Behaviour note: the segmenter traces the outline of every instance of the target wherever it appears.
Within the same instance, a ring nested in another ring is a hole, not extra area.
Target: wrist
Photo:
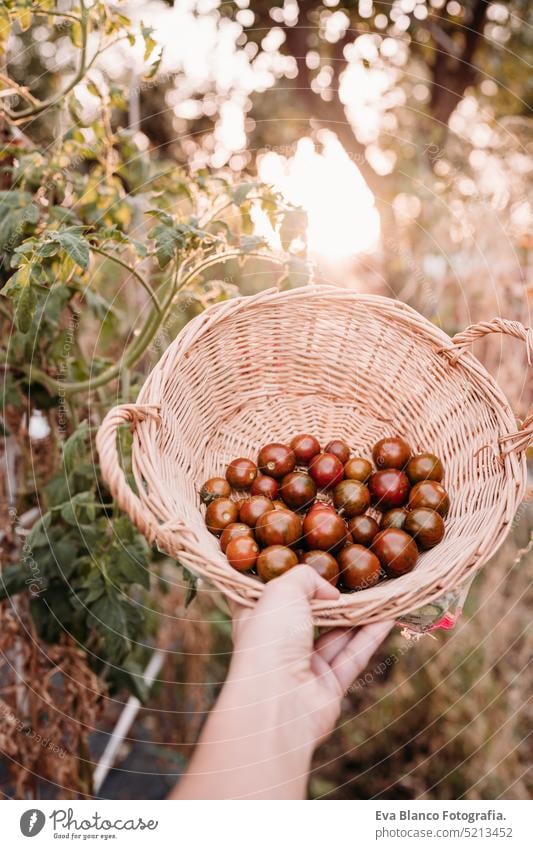
[[[299,702],[294,692],[293,684],[286,682],[274,673],[266,673],[247,680],[239,676],[230,674],[222,691],[216,708],[218,712],[234,725],[236,734],[243,738],[245,734],[261,742],[265,749],[273,755],[285,756],[310,763],[317,742],[312,731],[311,716],[301,714]]]

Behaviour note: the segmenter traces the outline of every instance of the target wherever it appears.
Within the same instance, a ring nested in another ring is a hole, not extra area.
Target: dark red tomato
[[[380,563],[376,555],[366,548],[358,544],[354,544],[345,546],[338,555],[338,561],[340,572],[340,577],[342,584],[346,589],[353,590],[360,590],[374,586],[379,581],[380,573]]]
[[[358,457],[353,457],[346,462],[344,466],[344,478],[358,480],[363,483],[367,481],[373,470],[372,464],[366,459]]]
[[[205,516],[206,525],[211,533],[218,535],[229,525],[236,522],[238,515],[238,508],[236,503],[225,497],[221,497],[213,501],[208,505]]]
[[[231,486],[236,489],[248,489],[254,481],[257,475],[257,467],[254,462],[246,458],[237,458],[228,465],[226,472],[226,479]]]
[[[301,538],[302,530],[301,520],[299,516],[287,509],[283,510],[276,510],[275,509],[267,512],[260,517],[255,527],[255,532],[256,538],[262,547],[266,547],[276,545],[287,546],[287,547],[295,545]]]
[[[261,579],[265,582],[267,582],[280,576],[298,564],[298,558],[295,552],[286,546],[278,545],[266,547],[259,555],[256,562],[257,571]]]
[[[342,480],[344,472],[343,465],[339,459],[334,455],[326,453],[322,453],[314,457],[309,466],[309,473],[319,488],[324,489],[334,486]]]
[[[350,457],[350,448],[345,442],[339,439],[336,439],[329,442],[325,449],[325,453],[331,453],[339,459],[343,466],[347,463]]]
[[[277,498],[279,491],[279,484],[274,478],[263,474],[258,474],[252,484],[251,489],[251,495],[262,495],[273,500]]]
[[[408,512],[405,508],[399,507],[401,508],[394,508],[383,514],[380,524],[380,529],[383,530],[391,527],[399,529],[403,529]]]
[[[389,577],[398,577],[411,571],[415,566],[418,556],[418,549],[413,539],[401,529],[389,528],[379,532],[373,540],[371,548],[372,552],[376,554],[384,570]]]
[[[226,552],[227,544],[236,537],[244,536],[253,537],[253,531],[247,524],[236,522],[238,523],[233,523],[227,526],[222,533],[220,539],[220,545],[223,552]]]
[[[403,472],[396,469],[385,469],[372,474],[369,480],[368,485],[373,505],[383,511],[402,506],[407,501],[409,494],[409,482],[407,477]]]
[[[250,527],[255,527],[256,524],[261,515],[267,511],[272,509],[272,502],[264,496],[252,496],[241,503],[239,511],[239,520]]]
[[[416,508],[409,512],[404,525],[404,530],[413,537],[419,548],[423,550],[430,549],[436,545],[443,539],[445,531],[445,526],[441,515],[435,511],[427,508]]]
[[[285,476],[282,480],[280,490],[280,494],[284,502],[292,509],[297,510],[311,506],[316,496],[317,490],[315,482],[309,475],[304,472],[295,471]]]
[[[305,543],[308,550],[330,550],[334,551],[340,547],[344,542],[348,533],[347,527],[345,522],[339,515],[332,511],[326,510],[317,510],[307,515],[304,519],[302,528]]]
[[[228,545],[226,551],[227,558],[231,566],[235,569],[241,572],[247,571],[255,566],[257,558],[260,552],[259,544],[250,536],[238,536],[231,540]]]
[[[375,465],[378,470],[383,469],[403,469],[408,462],[411,456],[411,449],[407,442],[400,437],[386,437],[375,444],[372,452]]]
[[[223,478],[209,478],[202,486],[200,492],[200,497],[203,503],[208,504],[218,498],[223,497],[229,497],[231,494],[231,488],[228,482]]]
[[[428,508],[437,511],[442,516],[446,516],[449,510],[450,504],[450,500],[448,494],[441,484],[432,480],[427,480],[415,484],[410,493],[408,506],[410,510],[420,507]]]
[[[278,443],[272,443],[263,447],[259,453],[258,460],[258,464],[259,468],[262,473],[273,477],[279,479],[294,470],[296,463],[296,459],[293,450],[285,445]]]
[[[334,505],[338,510],[342,510],[345,516],[350,518],[364,513],[370,505],[370,494],[366,485],[356,480],[344,480],[335,486],[333,495]]]
[[[433,480],[438,482],[442,481],[444,474],[443,466],[439,458],[433,454],[429,453],[421,453],[411,458],[406,468],[406,473],[412,485],[424,480]]]
[[[334,586],[337,585],[339,577],[339,567],[337,561],[328,551],[316,550],[307,552],[300,558],[300,562],[310,566],[323,578]]]
[[[299,434],[293,438],[290,444],[290,447],[294,453],[297,463],[308,464],[314,456],[320,453],[320,445],[317,439],[311,435],[307,434]]]
[[[318,511],[325,510],[333,513],[337,512],[332,504],[321,501],[316,501],[310,508],[308,512],[308,515]]]
[[[365,546],[369,546],[379,530],[379,526],[376,520],[370,516],[366,515],[358,515],[348,520],[348,529],[352,537],[353,543]]]

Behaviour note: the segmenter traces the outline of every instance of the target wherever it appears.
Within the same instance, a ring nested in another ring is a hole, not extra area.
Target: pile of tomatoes
[[[299,434],[289,444],[271,443],[261,448],[256,462],[246,458],[235,459],[227,466],[225,478],[211,478],[203,484],[200,495],[207,507],[205,517],[207,528],[220,538],[220,545],[232,567],[241,572],[253,571],[265,582],[274,579],[299,563],[307,563],[326,580],[348,592],[373,586],[382,578],[394,578],[410,572],[415,566],[419,552],[436,546],[445,535],[444,519],[450,508],[449,497],[442,484],[444,469],[438,457],[430,453],[413,454],[408,443],[401,436],[385,437],[375,444],[372,451],[373,462],[360,456],[352,456],[349,446],[341,438],[330,441],[323,450],[313,435]]]

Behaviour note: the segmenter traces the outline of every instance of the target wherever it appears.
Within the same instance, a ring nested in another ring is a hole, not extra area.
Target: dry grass
[[[317,755],[310,789],[313,796],[332,798],[401,798],[456,799],[529,798],[528,764],[532,760],[529,733],[531,726],[531,590],[531,550],[512,566],[521,547],[527,543],[527,516],[525,512],[512,537],[476,580],[472,588],[465,613],[454,631],[423,638],[410,646],[396,633],[371,668],[388,655],[395,659],[386,676],[373,675],[373,682],[349,695],[338,730]]]

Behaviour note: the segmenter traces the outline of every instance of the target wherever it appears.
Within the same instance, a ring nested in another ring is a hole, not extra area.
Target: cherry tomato
[[[385,469],[372,474],[368,482],[372,503],[382,511],[386,511],[395,507],[400,507],[407,501],[409,494],[409,483],[408,479],[404,473],[396,469]]]
[[[394,508],[383,514],[380,524],[380,529],[383,530],[391,527],[399,529],[403,529],[408,512],[406,508],[401,507],[399,508]]]
[[[246,458],[239,458],[232,461],[228,466],[226,472],[226,478],[228,482],[233,488],[240,489],[248,489],[254,481],[257,475],[257,467],[254,462]]]
[[[261,515],[267,511],[272,509],[272,502],[264,496],[252,496],[241,503],[239,511],[239,518],[241,522],[254,528]]]
[[[315,498],[317,490],[314,480],[306,472],[296,471],[285,476],[282,480],[280,490],[280,494],[284,502],[292,509],[297,510],[310,506]]]
[[[386,437],[375,444],[372,452],[375,465],[378,470],[383,469],[403,469],[408,462],[411,456],[411,449],[407,442],[400,437]]]
[[[205,518],[208,529],[212,534],[220,535],[225,528],[229,525],[236,522],[238,515],[238,508],[236,503],[225,497],[220,497],[210,503],[207,507]]]
[[[389,577],[398,577],[411,571],[415,566],[418,556],[418,549],[413,539],[401,529],[389,528],[379,532],[374,539],[371,546],[371,550],[378,558],[383,569]]]
[[[432,548],[436,545],[443,539],[445,531],[444,522],[441,515],[435,511],[427,508],[414,508],[414,509],[408,513],[404,526],[404,530],[413,537],[419,548],[423,550]]]
[[[251,489],[251,495],[262,495],[273,500],[277,498],[279,491],[279,484],[274,478],[267,475],[258,474],[252,484]]]
[[[222,497],[229,497],[231,494],[231,488],[228,482],[222,478],[209,478],[202,486],[200,492],[200,497],[203,503],[207,504],[216,499]]]
[[[297,462],[305,465],[309,463],[316,454],[320,453],[320,445],[317,439],[311,435],[307,434],[299,434],[292,439],[290,446],[296,458]]]
[[[339,459],[343,466],[347,463],[350,457],[350,449],[346,442],[339,439],[336,439],[329,442],[325,449],[325,453],[331,453]]]
[[[250,536],[237,536],[228,543],[226,551],[226,555],[229,562],[232,567],[241,572],[247,571],[255,566],[257,558],[260,552],[259,544]]]
[[[429,453],[422,453],[412,457],[406,468],[406,473],[412,485],[424,480],[433,480],[438,482],[442,481],[444,474],[443,466],[439,458],[433,454]]]
[[[320,511],[325,510],[330,512],[336,514],[336,510],[332,504],[321,501],[316,501],[310,508],[307,515]]]
[[[262,448],[258,457],[258,464],[259,468],[262,473],[273,477],[279,479],[294,470],[296,463],[296,459],[294,453],[291,448],[280,443],[270,443]]]
[[[353,543],[365,546],[369,546],[379,530],[378,522],[370,516],[366,515],[358,515],[348,520],[348,529],[352,537]]]
[[[295,552],[286,546],[278,545],[266,547],[259,555],[256,562],[257,571],[261,579],[265,582],[267,582],[280,576],[298,564],[298,558]]]
[[[358,457],[353,457],[346,462],[344,466],[344,478],[358,480],[363,483],[366,482],[372,473],[373,469],[372,464],[366,459]]]
[[[442,516],[446,516],[450,507],[450,500],[448,494],[441,484],[432,480],[425,480],[418,483],[412,488],[409,498],[408,506],[411,510],[418,507],[425,507],[437,511]]]
[[[355,480],[344,480],[335,486],[333,496],[334,504],[337,509],[343,511],[344,515],[350,518],[364,513],[370,505],[370,494],[368,488],[362,482]]]
[[[358,544],[352,544],[344,547],[340,552],[338,556],[338,561],[340,572],[340,578],[343,586],[350,590],[360,590],[374,586],[379,581],[380,573],[380,563],[378,557],[368,549]]]
[[[220,539],[220,546],[223,552],[226,552],[227,544],[236,537],[243,536],[253,537],[253,531],[249,526],[243,523],[236,522],[229,525],[222,532]]]
[[[339,577],[339,567],[337,561],[328,551],[316,550],[305,552],[300,559],[300,562],[310,566],[323,578],[334,586],[337,585]]]
[[[344,472],[343,465],[335,455],[324,453],[314,456],[309,467],[309,473],[319,488],[325,489],[334,486],[342,480]]]
[[[255,532],[256,538],[262,547],[277,545],[289,547],[294,545],[301,539],[302,531],[301,518],[287,509],[283,510],[277,510],[273,509],[265,513],[259,518],[255,527]]]
[[[319,510],[308,514],[304,519],[302,528],[306,547],[310,550],[330,550],[334,551],[342,545],[346,539],[348,532],[346,524],[342,518],[333,511],[325,510]]]

